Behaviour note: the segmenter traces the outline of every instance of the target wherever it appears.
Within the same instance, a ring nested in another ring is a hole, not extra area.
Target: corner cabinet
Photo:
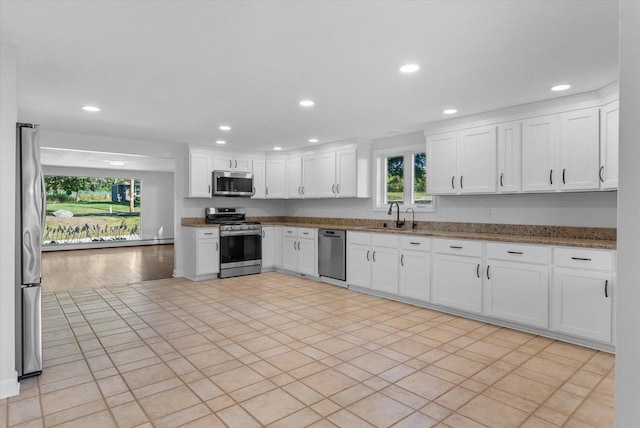
[[[189,150],[189,165],[188,196],[194,198],[210,198],[212,194],[211,192],[213,164],[213,153],[209,152],[204,152]]]
[[[219,243],[219,227],[190,227],[182,226],[184,242],[184,265],[185,277],[194,280],[204,280],[217,278],[220,266]]]
[[[616,101],[603,106],[601,110],[600,145],[600,162],[599,177],[601,184],[601,188],[605,190],[613,190],[618,188],[618,162],[619,158],[618,154],[619,138],[619,103]]]

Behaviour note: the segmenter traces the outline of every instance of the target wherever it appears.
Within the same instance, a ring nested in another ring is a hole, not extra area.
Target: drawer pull
[[[572,260],[585,261],[590,261],[593,259],[589,258],[573,257],[571,257]]]
[[[509,253],[507,254],[523,255],[523,252],[517,251],[506,251]]]
[[[605,298],[608,298],[608,280],[605,280],[605,284],[604,288]]]
[[[480,278],[480,264],[477,264],[477,268],[476,273],[477,273],[477,277]]]
[[[450,245],[450,248],[453,249],[461,249],[464,247],[460,246],[456,246]]]
[[[203,234],[205,235],[213,235],[213,232],[207,232],[205,233]]]
[[[410,242],[411,245],[421,245],[421,243],[419,242]]]

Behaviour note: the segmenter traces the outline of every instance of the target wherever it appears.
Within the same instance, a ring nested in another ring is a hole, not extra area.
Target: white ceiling
[[[36,122],[47,129],[151,141],[210,144],[223,137],[229,148],[267,150],[278,144],[286,149],[305,147],[312,136],[324,143],[354,137],[375,138],[417,130],[425,123],[443,119],[442,110],[454,106],[464,115],[566,95],[549,92],[550,85],[569,81],[572,94],[598,89],[618,79],[618,1],[575,0],[535,1],[226,1],[33,1],[1,0],[1,43],[15,45],[18,58],[18,104],[20,121]],[[414,75],[401,75],[397,68],[408,61],[420,64],[422,69]],[[85,103],[100,106],[103,112],[91,114],[79,109]],[[316,101],[316,107],[303,110],[297,102],[306,97]],[[233,131],[226,133],[218,130],[219,124],[229,124]]]

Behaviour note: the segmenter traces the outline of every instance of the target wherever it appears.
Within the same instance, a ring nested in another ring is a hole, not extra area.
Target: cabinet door
[[[320,154],[318,160],[319,177],[318,186],[318,197],[323,198],[331,198],[336,196],[336,163],[337,161],[335,152]]]
[[[588,271],[568,268],[555,268],[552,289],[552,311],[551,326],[553,330],[573,335],[608,343],[611,343],[612,315],[612,275],[607,272]]]
[[[454,194],[458,192],[459,183],[457,183],[457,136],[456,132],[427,136],[427,180],[428,194],[434,195],[441,194]]]
[[[303,174],[301,194],[303,198],[318,198],[318,188],[320,172],[318,165],[319,160],[317,155],[311,155],[309,156],[305,156],[302,160],[302,168]]]
[[[232,156],[221,154],[223,155],[216,154],[214,157],[214,165],[213,163],[214,168],[213,169],[217,171],[233,171],[233,160]]]
[[[298,244],[298,272],[304,274],[311,275],[316,276],[316,266],[315,268],[317,258],[316,255],[316,240],[312,239],[299,239]]]
[[[560,114],[559,125],[559,157],[558,168],[560,189],[565,190],[597,190],[600,186],[598,175],[600,163],[599,158],[599,108],[590,108]]]
[[[302,158],[292,158],[286,160],[286,197],[290,199],[302,198]]]
[[[252,159],[243,157],[235,157],[233,160],[233,170],[239,172],[243,172],[252,173],[253,171],[252,163]]]
[[[273,227],[262,227],[262,267],[274,267],[274,246]]]
[[[422,301],[429,302],[430,294],[430,272],[431,268],[430,257],[430,253],[420,251],[402,250],[400,258],[399,289],[399,295]]]
[[[619,102],[615,101],[604,106],[601,111],[600,146],[600,164],[599,177],[602,189],[618,189],[618,157],[619,135]]]
[[[283,252],[283,260],[282,265],[283,269],[289,270],[294,272],[298,272],[298,239],[295,237],[283,237],[282,242]]]
[[[398,249],[396,248],[373,246],[371,260],[372,260],[371,269],[371,289],[391,294],[398,295]]]
[[[522,157],[523,189],[526,192],[552,191],[556,189],[561,177],[556,168],[557,126],[557,116],[552,115],[524,120],[522,125],[523,151]]]
[[[278,226],[272,227],[273,233],[273,240],[274,262],[274,267],[281,268],[283,264],[283,254],[282,231],[282,227]]]
[[[252,197],[254,199],[265,199],[265,190],[266,186],[265,181],[265,168],[266,164],[264,160],[253,160],[253,179],[254,193]]]
[[[521,167],[522,161],[521,122],[513,122],[499,125],[498,126],[497,132],[498,146],[497,177],[498,181],[497,185],[499,193],[518,192],[521,190]]]
[[[265,197],[271,199],[284,199],[286,196],[286,179],[285,160],[266,160],[265,179]]]
[[[336,169],[337,173],[336,180],[336,187],[335,189],[337,197],[357,197],[357,153],[356,149],[347,149],[345,150],[341,150],[336,153]]]
[[[438,304],[471,312],[481,313],[481,300],[482,293],[481,266],[479,258],[463,257],[441,254],[435,254],[433,258],[432,273],[432,302]]]
[[[371,288],[371,248],[369,245],[353,244],[348,244],[347,265],[347,280],[350,285],[367,288]]]
[[[490,316],[543,328],[548,328],[548,293],[549,273],[548,266],[492,260],[489,260],[486,271],[487,280],[484,295],[484,313]]]
[[[198,239],[197,264],[197,275],[214,274],[219,272],[219,239]]]
[[[213,166],[213,153],[189,152],[189,197],[211,197],[211,185]]]
[[[497,151],[496,126],[486,126],[488,127],[474,128],[460,131],[458,139],[457,158],[457,171],[459,178],[459,185],[460,193],[492,193],[496,191],[496,171]]]

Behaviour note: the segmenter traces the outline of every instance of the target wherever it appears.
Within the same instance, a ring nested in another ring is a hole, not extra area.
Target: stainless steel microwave
[[[213,176],[212,180],[213,184],[213,196],[251,197],[254,192],[253,181],[253,174],[249,173],[245,173],[224,171],[213,171]]]

